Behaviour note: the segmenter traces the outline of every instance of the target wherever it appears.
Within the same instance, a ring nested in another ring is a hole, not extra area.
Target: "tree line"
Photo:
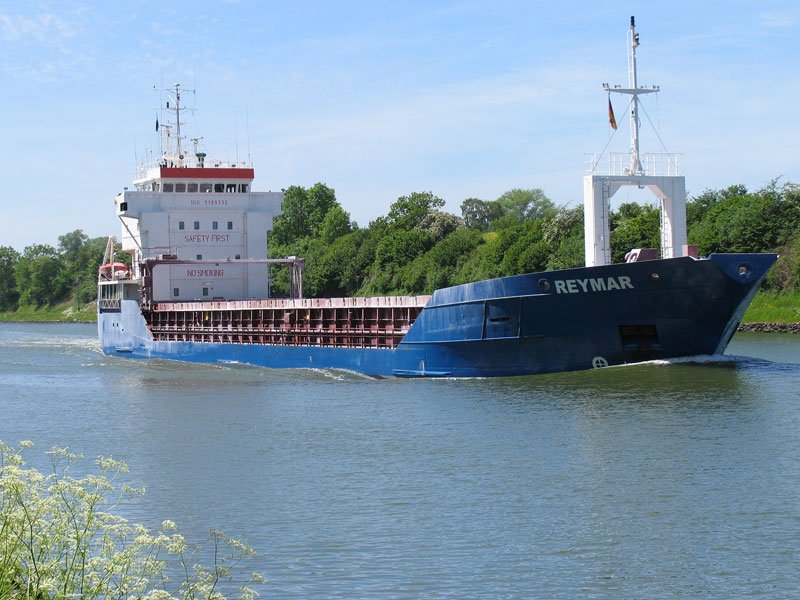
[[[70,300],[77,305],[83,305],[94,300],[96,296],[98,269],[102,261],[108,238],[102,237],[90,239],[81,229],[59,236],[57,248],[47,244],[36,244],[25,247],[21,253],[9,246],[0,246],[0,311],[12,311],[22,306],[42,307],[55,305]]]
[[[584,259],[583,207],[556,206],[541,189],[511,189],[493,201],[469,197],[461,203],[461,216],[442,211],[445,201],[430,192],[415,192],[397,199],[386,214],[360,228],[337,201],[334,190],[321,182],[310,187],[292,186],[286,189],[281,214],[268,235],[270,257],[297,256],[306,258],[305,295],[313,297],[339,297],[373,295],[428,294],[437,288],[489,278],[539,271],[583,266]],[[763,285],[770,290],[792,292],[800,290],[800,186],[775,180],[762,189],[751,191],[740,185],[706,191],[687,200],[688,240],[698,245],[701,256],[716,252],[779,252],[781,257]],[[21,253],[8,246],[0,246],[0,311],[11,311],[20,307],[53,305],[70,300],[79,306],[95,299],[97,272],[105,250],[106,238],[90,238],[79,229],[58,237],[58,247],[42,244],[27,246]],[[659,248],[660,208],[646,204],[623,203],[610,214],[612,260],[619,263],[632,247]],[[272,266],[273,296],[288,295],[288,271]]]
[[[461,203],[461,216],[441,211],[445,201],[429,192],[419,192],[400,197],[391,205],[388,213],[360,229],[338,203],[333,189],[319,182],[309,188],[294,186],[286,189],[282,215],[275,220],[273,231],[268,235],[270,256],[301,256],[306,258],[305,295],[321,297],[409,294],[428,294],[440,287],[521,273],[584,266],[583,206],[556,206],[541,189],[512,189],[493,201],[469,197]],[[697,244],[701,255],[717,252],[779,252],[782,256],[763,285],[775,291],[800,291],[800,186],[775,180],[762,189],[751,192],[741,185],[706,191],[687,200],[688,243]],[[660,248],[660,208],[646,204],[624,203],[610,213],[612,261],[620,263],[631,248]],[[289,278],[285,272],[275,272],[274,291],[286,294]]]

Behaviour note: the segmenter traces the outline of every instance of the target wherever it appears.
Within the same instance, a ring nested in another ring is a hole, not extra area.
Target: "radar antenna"
[[[183,92],[194,93],[195,90],[182,89],[180,83],[176,83],[172,88],[159,90],[167,93],[169,98],[161,109],[174,113],[175,117],[174,125],[162,125],[163,130],[162,137],[162,158],[168,166],[182,167],[185,166],[185,152],[182,143],[184,138],[181,132],[182,123],[181,118],[182,111],[191,110],[182,106],[181,101]],[[171,135],[171,130],[173,126],[175,130],[175,136]]]

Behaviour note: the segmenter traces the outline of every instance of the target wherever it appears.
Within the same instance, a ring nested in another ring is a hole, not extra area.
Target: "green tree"
[[[612,228],[610,241],[613,262],[623,262],[626,253],[635,248],[660,248],[660,209],[651,205],[645,205],[623,204],[617,213],[612,212],[611,219]]]
[[[705,255],[714,252],[759,252],[773,250],[787,243],[800,228],[800,192],[795,184],[788,184],[778,187],[774,180],[770,185],[757,192],[740,195],[732,195],[722,198],[711,206],[701,220],[689,230],[689,238],[692,243],[698,244],[700,252]]]
[[[583,206],[577,206],[572,208],[561,207],[550,217],[545,219],[543,225],[543,237],[550,248],[550,256],[547,263],[547,270],[579,267],[584,265],[585,258],[584,251],[584,229]]]
[[[19,297],[15,275],[16,266],[20,258],[19,253],[14,249],[8,246],[0,246],[0,311],[6,311],[15,310]]]
[[[391,294],[403,291],[398,277],[401,269],[422,255],[434,245],[434,240],[430,233],[416,229],[407,230],[390,228],[381,235],[375,250],[375,259],[369,270],[369,275],[362,290],[367,294]]]
[[[53,246],[39,244],[26,247],[17,264],[15,274],[20,304],[40,307],[62,300],[68,289],[66,280],[63,260]]]
[[[464,223],[467,228],[476,229],[480,231],[487,231],[490,229],[492,222],[500,218],[503,214],[503,207],[496,201],[486,201],[475,198],[469,198],[462,201],[461,208],[462,216]]]
[[[430,248],[433,244],[433,238],[430,233],[420,230],[400,230],[386,236],[377,244],[375,263],[382,268],[392,266],[403,266]]]
[[[351,232],[353,228],[349,214],[340,207],[338,203],[329,209],[320,226],[319,233],[319,237],[327,244],[331,244],[337,239]]]
[[[374,262],[378,245],[380,241],[380,235],[369,229],[359,229],[338,239],[331,245],[329,252],[324,259],[336,265],[331,270],[332,278],[330,282],[336,292],[330,292],[334,296],[353,296],[362,294],[369,275],[371,266]]]
[[[274,220],[273,229],[269,236],[270,244],[285,245],[290,244],[304,237],[317,237],[326,215],[334,206],[338,206],[334,190],[321,183],[317,183],[308,189],[298,186],[291,186],[285,190],[282,206],[282,214]]]
[[[703,193],[696,197],[690,198],[687,202],[687,224],[690,228],[697,223],[701,221],[708,212],[710,208],[719,202],[729,198],[745,196],[748,192],[744,185],[733,185],[724,189],[716,190],[706,189]]]
[[[778,249],[779,254],[779,258],[777,262],[767,275],[767,287],[772,290],[779,291],[796,292],[800,291],[800,233],[797,233],[789,242],[782,247]]]
[[[361,246],[369,235],[368,230],[357,230],[337,238],[330,244],[326,244],[326,251],[320,258],[320,273],[317,279],[317,294],[322,297],[343,297],[354,296],[362,285],[367,272],[374,259],[374,253],[366,253],[362,256],[360,252]]]
[[[437,242],[445,238],[453,232],[464,225],[462,219],[450,213],[437,210],[432,210],[417,224],[416,229],[427,231],[433,238]]]
[[[389,212],[386,218],[386,222],[391,226],[398,229],[410,230],[417,226],[427,215],[436,209],[442,208],[445,203],[442,199],[434,195],[430,192],[416,192],[406,196],[402,196],[390,206]]]
[[[549,246],[544,239],[543,220],[526,220],[499,231],[496,244],[492,245],[494,256],[491,261],[495,263],[491,276],[503,276],[542,271],[546,268],[547,260],[549,256]]]
[[[504,214],[518,221],[540,219],[552,213],[556,210],[552,201],[546,196],[542,190],[538,188],[530,189],[523,189],[515,188],[504,193],[497,200]]]
[[[74,263],[78,258],[82,248],[89,238],[82,230],[78,229],[58,237],[58,249],[64,259],[69,263]]]
[[[69,268],[71,275],[71,295],[74,303],[78,305],[85,304],[94,300],[97,294],[97,274],[104,255],[107,240],[104,236],[95,238],[87,239],[78,250],[77,255]],[[130,256],[125,254],[119,260],[126,259]],[[116,250],[119,254],[119,244]]]
[[[462,228],[453,231],[422,256],[402,269],[397,278],[400,289],[403,293],[414,294],[430,294],[436,289],[453,285],[456,281],[456,274],[472,253],[483,241],[481,234],[474,230]]]

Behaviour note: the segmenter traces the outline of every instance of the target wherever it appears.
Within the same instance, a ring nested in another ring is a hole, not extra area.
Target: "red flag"
[[[612,128],[615,130],[617,129],[617,124],[614,113],[610,98],[609,98],[608,102],[609,122]]]

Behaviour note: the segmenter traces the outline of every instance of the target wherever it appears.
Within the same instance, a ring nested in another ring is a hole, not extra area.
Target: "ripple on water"
[[[40,449],[65,445],[89,457],[112,454],[131,464],[130,483],[147,486],[147,494],[125,509],[130,518],[153,526],[170,517],[192,541],[204,541],[211,526],[247,539],[261,554],[250,570],[263,570],[271,582],[263,594],[291,598],[506,597],[510,598],[639,597],[654,598],[793,597],[800,584],[794,549],[800,536],[800,391],[800,338],[777,343],[737,335],[729,355],[654,362],[580,372],[504,379],[436,380],[374,379],[343,371],[266,369],[234,364],[207,365],[101,357],[91,327],[0,327],[0,392],[3,398],[0,440],[32,439]]]

